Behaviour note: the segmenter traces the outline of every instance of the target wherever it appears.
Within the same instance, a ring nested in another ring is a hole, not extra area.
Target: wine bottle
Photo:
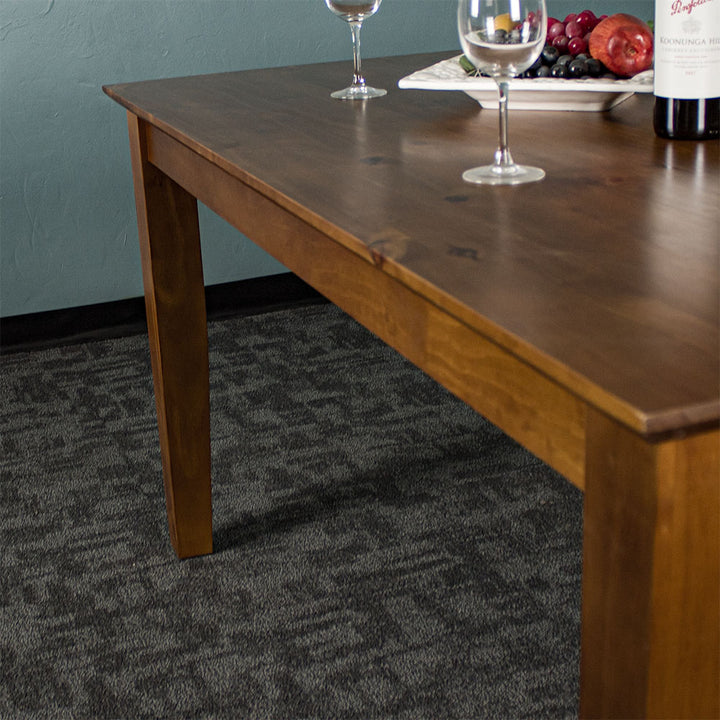
[[[653,118],[654,129],[658,137],[681,140],[706,140],[720,138],[720,16],[720,0],[655,0],[654,81],[655,104]]]

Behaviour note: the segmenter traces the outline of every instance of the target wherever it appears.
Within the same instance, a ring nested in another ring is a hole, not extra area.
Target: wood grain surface
[[[588,402],[642,433],[657,433],[717,421],[720,416],[718,239],[719,143],[673,143],[655,138],[651,125],[651,96],[635,96],[608,113],[511,112],[510,141],[516,160],[542,166],[548,174],[543,182],[515,188],[479,188],[462,183],[461,170],[489,159],[496,145],[497,117],[462,93],[398,90],[397,79],[440,58],[434,55],[367,61],[375,83],[391,88],[388,97],[360,104],[334,101],[327,95],[348,70],[342,63],[164,80],[108,87],[107,94],[228,172],[371,262],[383,264],[384,271],[534,366]]]

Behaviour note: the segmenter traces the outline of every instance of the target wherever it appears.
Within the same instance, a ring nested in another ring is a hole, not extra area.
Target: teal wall
[[[350,59],[350,39],[346,27],[326,9],[322,0],[0,0],[0,315],[8,316],[140,296],[142,289],[124,111],[101,92],[102,84],[163,77],[346,59]],[[368,21],[363,32],[363,47],[366,57],[457,48],[454,0],[385,0],[377,16]],[[202,207],[201,224],[206,284],[213,284],[282,272],[283,267]],[[614,3],[588,2],[587,6],[602,12],[624,11],[651,18],[653,1],[628,0]],[[550,13],[560,15],[581,9],[575,3],[549,0]]]

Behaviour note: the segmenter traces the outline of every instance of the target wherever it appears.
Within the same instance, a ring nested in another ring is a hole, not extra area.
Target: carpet
[[[583,495],[566,481],[334,307],[323,304],[209,323],[215,554],[178,562],[168,541],[147,337],[138,335],[3,356],[0,360],[0,718],[508,718],[573,718],[577,716]]]

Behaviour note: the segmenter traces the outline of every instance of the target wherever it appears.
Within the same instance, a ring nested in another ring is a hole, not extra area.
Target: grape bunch
[[[607,16],[603,15],[598,17],[590,10],[584,10],[579,13],[571,13],[561,21],[552,17],[548,17],[546,45],[534,64],[520,76],[526,78],[551,77],[577,79],[585,77],[617,79],[599,60],[591,56],[588,49],[590,36],[597,24]]]
[[[617,76],[608,70],[600,60],[591,56],[589,49],[589,39],[593,30],[607,15],[596,16],[590,9],[581,12],[568,14],[562,21],[552,17],[548,17],[546,43],[541,53],[532,66],[520,75],[521,78],[546,78],[550,77],[572,79],[588,77],[616,80]],[[459,62],[467,72],[474,75],[478,72],[469,60],[463,56]]]
[[[547,43],[556,48],[562,54],[568,53],[573,57],[587,52],[590,34],[599,22],[607,16],[603,15],[599,18],[590,10],[585,10],[577,14],[569,14],[562,22],[550,16],[547,22]]]

